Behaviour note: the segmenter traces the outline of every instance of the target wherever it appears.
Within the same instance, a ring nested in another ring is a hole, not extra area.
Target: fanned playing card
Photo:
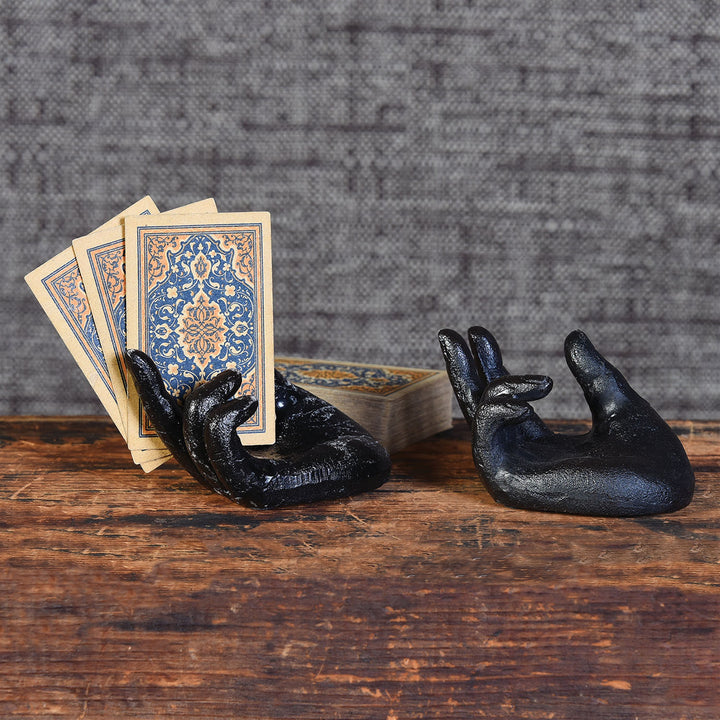
[[[120,412],[85,289],[73,249],[69,247],[24,277],[27,283],[121,434],[125,437],[124,420]],[[98,230],[111,227],[121,227],[122,218],[128,213],[137,214],[143,212],[149,198],[144,198],[102,225]]]
[[[123,421],[127,416],[128,382],[123,354],[126,348],[126,294],[125,271],[125,239],[124,226],[112,226],[92,233],[73,242],[73,246],[78,262],[106,362],[112,385]],[[169,454],[161,439],[155,438],[151,448],[131,450],[134,460],[142,464],[161,457],[168,458]],[[217,209],[213,199],[207,199],[160,214],[164,216],[181,213],[215,213]],[[158,211],[151,199],[145,198],[148,202],[135,213],[141,215],[158,215]]]
[[[24,277],[27,283],[68,349],[121,434],[125,435],[124,423],[119,411],[117,400],[110,378],[73,249],[70,247]]]
[[[124,428],[127,412],[127,392],[119,377],[116,353],[112,351],[111,337],[109,333],[109,326],[118,324],[120,314],[123,334],[125,326],[124,309],[124,225],[121,219],[128,213],[145,215],[158,213],[158,209],[150,197],[146,196],[136,203],[121,216],[117,222],[110,222],[86,236],[73,240],[73,248],[105,361],[118,408],[118,412]],[[133,460],[147,472],[157,467],[170,457],[166,448],[131,452]],[[98,245],[100,240],[104,246],[96,256],[95,272],[91,272],[87,249],[91,245]],[[105,294],[112,296],[112,305],[103,307],[98,301],[101,286]],[[122,278],[112,270],[117,261],[122,273]]]
[[[274,444],[274,388],[270,217],[267,213],[221,213],[206,215],[183,215],[168,217],[128,217],[125,222],[126,256],[127,347],[141,350],[153,359],[171,393],[181,400],[196,385],[230,367],[242,372],[243,382],[238,394],[256,396],[259,410],[240,428],[239,436],[246,445]],[[129,448],[134,449],[151,448],[155,435],[132,383],[130,382],[127,423]]]
[[[76,256],[112,384],[122,414],[126,404],[122,399],[127,392],[120,359],[125,348],[125,292],[124,269],[124,227],[122,223],[115,226],[100,229],[73,241],[73,249]],[[143,215],[158,214],[158,209],[148,196],[144,207],[137,214]]]

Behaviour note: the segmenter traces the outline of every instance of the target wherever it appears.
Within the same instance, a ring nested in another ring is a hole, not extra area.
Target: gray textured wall
[[[715,2],[632,0],[369,1],[365,2],[113,2],[4,0],[0,6],[2,81],[0,125],[1,328],[0,413],[93,413],[101,408],[22,280],[24,274],[147,192],[163,209],[212,195],[222,210],[269,210],[273,217],[277,352],[362,361],[442,367],[435,331],[482,323],[498,334],[512,370],[553,374],[557,387],[538,409],[549,416],[587,414],[562,358],[562,338],[575,326],[584,329],[665,417],[719,418],[720,136],[720,10]]]

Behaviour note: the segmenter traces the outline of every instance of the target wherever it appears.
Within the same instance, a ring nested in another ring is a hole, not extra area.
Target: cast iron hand
[[[186,396],[182,409],[168,393],[157,367],[148,356],[137,350],[128,350],[125,357],[146,411],[158,435],[182,466],[204,486],[237,502],[246,501],[257,507],[267,508],[346,496],[378,488],[389,477],[390,461],[387,451],[359,425],[331,405],[308,392],[289,383],[276,371],[275,379],[276,444],[252,454],[244,448],[236,432],[237,427],[250,418],[257,408],[257,401],[248,396],[232,399],[241,384],[241,374],[231,369],[198,386]]]
[[[604,516],[635,516],[673,511],[688,505],[693,495],[694,475],[680,440],[647,402],[634,391],[622,375],[595,348],[581,331],[573,331],[565,341],[565,359],[584,393],[592,414],[592,430],[581,437],[551,433],[527,402],[545,397],[553,387],[550,377],[531,375],[510,376],[503,366],[500,350],[493,336],[482,327],[473,327],[468,331],[472,353],[460,335],[452,330],[440,330],[439,337],[450,380],[461,408],[473,432],[472,450],[475,464],[492,497],[500,503],[522,509]]]

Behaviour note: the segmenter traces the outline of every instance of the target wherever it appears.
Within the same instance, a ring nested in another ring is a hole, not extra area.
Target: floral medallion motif
[[[210,301],[206,294],[201,291],[180,312],[178,333],[181,347],[185,355],[190,359],[204,372],[212,357],[219,354],[225,341],[227,329],[218,304]]]

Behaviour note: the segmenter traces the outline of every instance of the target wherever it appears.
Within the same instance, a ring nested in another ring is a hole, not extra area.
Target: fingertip
[[[488,382],[508,374],[503,365],[501,351],[496,339],[491,332],[481,326],[473,326],[468,331],[468,336],[475,360],[482,369]]]
[[[468,336],[472,339],[481,338],[486,338],[494,343],[496,343],[495,339],[491,332],[483,326],[477,325],[473,325],[468,330]]]
[[[222,378],[224,381],[230,378],[237,378],[241,380],[242,376],[241,372],[236,369],[228,368],[216,374],[213,378]]]
[[[452,349],[456,347],[464,345],[464,341],[461,335],[452,329],[445,328],[438,331],[438,339],[444,352]]]
[[[592,414],[594,423],[602,422],[606,418],[617,414],[619,408],[638,397],[620,371],[611,364],[594,346],[583,332],[576,330],[568,335],[565,345],[565,351],[567,363],[583,392]]]
[[[582,330],[576,329],[568,334],[565,340],[564,346],[566,357],[573,356],[571,357],[576,358],[578,353],[590,348],[594,349],[594,348],[587,335]]]
[[[574,339],[583,340],[588,340],[586,333],[580,329],[575,329],[568,334],[566,340],[576,340]]]
[[[485,384],[481,379],[472,353],[462,336],[454,330],[448,329],[438,331],[438,337],[446,366],[448,377],[463,414],[467,421],[471,422],[478,402],[482,394]]]
[[[212,378],[209,382],[213,384],[213,388],[216,388],[228,397],[232,396],[240,389],[242,382],[242,375],[240,371],[233,369],[226,369]]]
[[[164,389],[164,381],[162,380],[160,372],[152,359],[146,354],[140,350],[131,348],[124,352],[125,365],[136,384],[145,385],[150,384]]]
[[[547,376],[534,376],[536,377],[529,376],[533,378],[530,382],[534,384],[538,393],[538,397],[544,397],[550,393],[553,387],[553,381],[551,377]]]
[[[242,376],[237,370],[228,369],[213,376],[206,381],[197,383],[185,397],[183,403],[183,408],[185,420],[184,425],[191,425],[199,421],[202,425],[208,412],[217,405],[228,401],[233,397],[241,386]]]
[[[548,376],[534,375],[526,375],[522,376],[505,376],[497,379],[488,385],[484,397],[489,401],[501,403],[512,402],[524,402],[538,400],[547,396],[551,390],[553,385],[552,379]]]
[[[147,355],[138,349],[128,348],[123,353],[126,363],[133,368],[149,365],[152,361]]]
[[[570,369],[577,379],[582,383],[585,378],[605,373],[607,369],[607,361],[603,358],[585,333],[580,330],[573,330],[566,338],[564,346],[566,361]]]
[[[438,338],[445,361],[448,368],[448,372],[452,375],[458,372],[462,375],[466,375],[469,369],[472,365],[472,355],[465,341],[461,335],[455,331],[450,329],[443,329],[438,332]]]
[[[251,418],[258,408],[258,400],[254,397],[249,395],[236,398],[214,408],[208,413],[205,423],[206,433],[206,437],[210,427],[212,433],[225,429],[226,431],[233,430]]]
[[[500,351],[497,341],[490,331],[481,326],[473,326],[468,329],[468,338],[473,345],[490,351],[497,355]]]
[[[250,418],[256,411],[259,405],[259,400],[254,395],[249,394],[230,401],[231,406],[238,412],[240,417],[242,417],[242,413],[246,413],[246,416],[241,420],[243,422]]]

